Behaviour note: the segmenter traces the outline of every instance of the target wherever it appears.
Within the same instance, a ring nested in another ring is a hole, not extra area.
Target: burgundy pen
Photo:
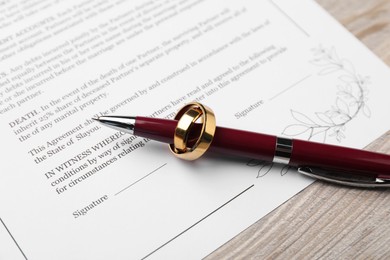
[[[221,127],[217,127],[210,148],[207,152],[211,152],[229,155],[244,157],[278,163],[286,164],[297,168],[299,173],[319,179],[345,185],[364,187],[390,187],[390,155],[382,154],[368,151],[325,144],[264,134]],[[135,117],[123,116],[102,116],[94,119],[102,124],[122,132],[124,132],[162,142],[172,144],[175,130],[178,120],[173,120],[143,117],[139,116]],[[189,143],[197,138],[197,131],[193,131],[189,137]],[[199,129],[200,125],[197,124],[193,127]]]

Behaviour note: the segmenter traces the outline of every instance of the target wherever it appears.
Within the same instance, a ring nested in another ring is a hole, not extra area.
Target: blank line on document
[[[157,168],[151,172],[142,177],[129,185],[124,188],[115,194],[115,196],[126,190],[139,182],[149,176],[157,171],[166,165],[168,164],[166,163],[162,165]]]
[[[15,239],[6,225],[2,219],[0,217],[0,220],[2,224],[12,239],[25,259],[28,260],[26,256],[19,245],[16,241]]]
[[[271,101],[277,97],[281,95],[294,87],[301,83],[313,75],[308,75],[306,76],[293,84],[280,92],[275,95],[268,100]]]
[[[142,260],[147,258],[159,250],[185,233],[203,221],[228,204],[246,192],[250,189],[254,187],[254,184],[253,184],[247,188],[217,208],[199,220],[181,232],[157,248],[141,259]]]
[[[310,37],[310,35],[291,17],[278,5],[272,0],[269,0],[270,3],[281,13],[291,22],[304,34],[308,37]]]

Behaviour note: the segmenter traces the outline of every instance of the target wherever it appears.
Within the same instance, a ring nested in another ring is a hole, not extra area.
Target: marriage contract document
[[[192,0],[109,1],[105,0],[66,1],[60,0],[20,1],[0,0],[0,159],[0,259],[198,259],[205,256],[303,189],[313,181],[298,174],[295,169],[248,158],[220,158],[209,153],[196,162],[181,161],[170,154],[167,145],[113,131],[93,122],[90,117],[109,114],[138,115],[171,119],[181,106],[190,101],[200,101],[215,110],[217,125],[351,147],[361,148],[390,129],[390,71],[386,66],[314,2],[309,0],[239,0],[214,1]]]

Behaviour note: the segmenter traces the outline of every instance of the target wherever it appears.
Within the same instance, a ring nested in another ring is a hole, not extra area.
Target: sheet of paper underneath
[[[0,259],[197,259],[205,256],[309,185],[313,181],[297,174],[293,169],[249,159],[225,158],[209,155],[195,162],[180,161],[170,154],[167,145],[119,133],[95,124],[90,118],[96,115],[111,114],[136,115],[170,118],[185,103],[196,100],[205,103],[215,111],[218,125],[340,145],[361,148],[389,129],[390,72],[385,65],[311,0],[221,1],[178,0],[162,1],[49,1],[38,1],[33,5],[23,1],[4,2],[0,8],[3,15],[0,25],[0,112],[1,123],[0,208],[0,236],[1,242]]]

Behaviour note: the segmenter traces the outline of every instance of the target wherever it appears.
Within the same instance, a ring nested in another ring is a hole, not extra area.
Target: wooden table
[[[272,212],[257,222],[207,257],[207,259],[338,259],[390,259],[390,189],[365,189],[344,187],[325,183],[317,181]],[[390,0],[316,0],[320,4],[388,65],[390,65]],[[369,145],[366,149],[390,154],[390,131]]]

